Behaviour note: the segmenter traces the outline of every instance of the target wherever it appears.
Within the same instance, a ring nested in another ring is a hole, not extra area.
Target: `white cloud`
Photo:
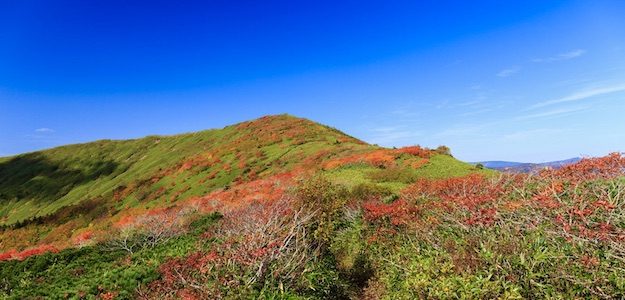
[[[487,136],[483,133],[487,132],[486,128],[494,126],[500,123],[498,122],[489,122],[491,123],[475,124],[472,125],[468,124],[466,125],[458,124],[452,127],[447,128],[441,131],[434,134],[433,136],[437,138],[463,137],[469,137],[467,136],[476,137],[482,137]]]
[[[409,130],[402,126],[398,126],[396,127],[380,127],[371,129],[375,134],[369,139],[371,143],[378,144],[386,146],[392,146],[398,143],[416,143],[415,138],[423,136],[423,132],[416,130]]]
[[[584,106],[580,107],[564,108],[552,110],[537,113],[520,116],[515,119],[517,120],[523,120],[548,117],[556,116],[573,113],[589,109],[591,107],[587,106]]]
[[[532,60],[532,62],[538,62],[536,63],[545,62],[552,62],[559,61],[568,60],[579,57],[585,54],[587,51],[583,49],[576,49],[571,51],[559,54],[551,57],[543,58],[537,58]]]
[[[457,106],[462,107],[470,106],[474,106],[479,104],[482,102],[479,100],[473,100],[471,101],[467,101],[459,103],[458,104]]]
[[[554,99],[537,103],[529,107],[529,109],[533,109],[547,106],[557,104],[578,101],[584,100],[593,97],[608,94],[625,91],[625,84],[619,84],[617,85],[607,86],[603,87],[599,87],[576,92],[561,98]]]
[[[390,112],[390,114],[401,117],[415,117],[420,115],[420,113],[414,110],[409,109],[399,108],[400,109],[396,109]]]
[[[523,141],[532,138],[540,137],[551,136],[562,133],[564,131],[561,129],[533,129],[529,130],[519,131],[512,133],[504,135],[503,139],[507,141]]]
[[[371,131],[378,133],[384,133],[395,132],[399,130],[400,130],[401,127],[394,126],[390,126],[388,127],[380,127],[371,129]]]
[[[35,132],[40,133],[52,133],[56,131],[50,128],[44,128],[46,127],[42,128],[35,129]]]
[[[465,112],[461,114],[459,115],[464,117],[476,115],[486,113],[493,111],[493,109],[489,108],[483,108],[485,109],[481,109],[470,111]]]
[[[502,70],[496,74],[496,76],[501,77],[508,77],[513,75],[517,73],[522,69],[516,65],[515,67],[513,67]]]

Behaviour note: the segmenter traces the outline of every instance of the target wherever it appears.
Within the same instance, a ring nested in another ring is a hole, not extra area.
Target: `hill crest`
[[[239,123],[222,128],[169,136],[150,136],[145,138],[119,141],[103,140],[90,143],[70,145],[14,156],[0,161],[0,229],[0,250],[26,248],[35,244],[52,245],[60,249],[74,245],[76,239],[85,233],[105,232],[110,227],[154,210],[190,205],[201,206],[205,209],[215,209],[214,202],[218,201],[222,208],[238,206],[262,198],[271,198],[287,192],[284,188],[301,177],[320,172],[332,181],[351,187],[366,183],[373,183],[396,192],[419,177],[440,178],[466,175],[477,171],[474,167],[456,160],[445,152],[439,152],[415,146],[398,149],[390,149],[368,144],[333,128],[309,120],[288,115],[274,115]]]

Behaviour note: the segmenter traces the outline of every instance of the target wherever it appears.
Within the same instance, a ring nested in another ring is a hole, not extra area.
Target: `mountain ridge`
[[[444,145],[434,150],[416,146],[390,149],[367,144],[330,127],[300,118],[278,114],[209,131],[165,137],[154,136],[126,141],[100,141],[23,154],[0,162],[0,299],[66,298],[117,299],[350,299],[487,298],[538,299],[550,296],[592,298],[589,289],[622,296],[623,228],[624,221],[625,159],[619,152],[600,158],[585,158],[576,164],[535,174],[500,173],[456,160]],[[597,275],[617,281],[579,281]],[[573,281],[562,281],[562,274],[572,275]],[[549,289],[536,289],[534,282]]]
[[[556,169],[579,162],[583,158],[577,157],[561,160],[538,163],[515,162],[509,161],[484,161],[471,164],[482,164],[484,167],[500,171],[507,171],[514,172],[527,173],[539,170],[547,167]]]
[[[215,129],[168,136],[149,136],[144,138],[127,140],[106,140],[62,146],[13,156],[0,161],[0,225],[21,229],[21,234],[32,235],[35,241],[55,244],[61,248],[70,246],[73,239],[88,226],[104,228],[122,220],[132,214],[142,214],[154,208],[174,206],[232,187],[251,183],[283,174],[304,174],[322,171],[334,180],[350,185],[377,180],[397,192],[410,178],[460,176],[474,172],[475,168],[448,155],[417,147],[395,150],[367,144],[336,129],[306,119],[284,114],[268,116]],[[0,235],[0,250],[10,248],[24,248],[27,244],[15,232]],[[382,168],[400,169],[401,177],[385,179]],[[37,224],[50,231],[45,234],[34,234],[26,230],[39,228]],[[370,179],[378,172],[379,179]]]

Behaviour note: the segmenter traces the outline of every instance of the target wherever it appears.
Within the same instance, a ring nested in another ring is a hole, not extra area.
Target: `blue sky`
[[[120,1],[24,1],[0,1],[0,157],[66,144],[106,138],[123,139],[155,134],[172,134],[219,127],[269,114],[288,113],[331,125],[368,142],[386,146],[421,145],[435,147],[442,144],[450,146],[455,156],[466,161],[494,160],[547,161],[582,155],[602,155],[625,148],[625,1],[502,1],[343,1],[315,1],[304,4],[293,1],[156,1],[127,3]]]

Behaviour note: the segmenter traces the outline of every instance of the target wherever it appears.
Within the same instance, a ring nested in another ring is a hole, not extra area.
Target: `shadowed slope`
[[[316,150],[338,143],[343,143],[355,147],[366,147],[363,143],[336,130],[307,120],[285,115],[267,117],[215,130],[172,136],[153,136],[135,140],[121,141],[105,140],[91,143],[65,146],[3,159],[0,163],[0,215],[3,224],[10,224],[38,216],[48,215],[65,206],[72,205],[87,199],[112,196],[114,191],[134,187],[147,193],[146,186],[153,185],[155,178],[175,177],[174,184],[185,172],[185,181],[197,181],[202,175],[207,176],[215,172],[215,181],[211,188],[224,186],[239,176],[247,174],[253,170],[258,175],[273,173],[276,169],[291,168],[293,164]]]
[[[297,178],[320,172],[332,181],[352,187],[368,183],[374,183],[396,192],[420,177],[439,178],[461,176],[477,171],[474,167],[456,160],[451,156],[418,147],[388,149],[366,144],[335,129],[308,120],[287,115],[265,117],[219,129],[172,136],[152,136],[140,139],[121,141],[106,140],[83,144],[65,146],[3,159],[0,163],[0,223],[4,228],[0,234],[0,250],[23,249],[36,244],[52,244],[59,248],[71,247],[84,231],[106,233],[109,227],[129,222],[137,216],[174,206],[201,205],[210,210],[214,205],[238,207],[260,198],[278,199]]]

